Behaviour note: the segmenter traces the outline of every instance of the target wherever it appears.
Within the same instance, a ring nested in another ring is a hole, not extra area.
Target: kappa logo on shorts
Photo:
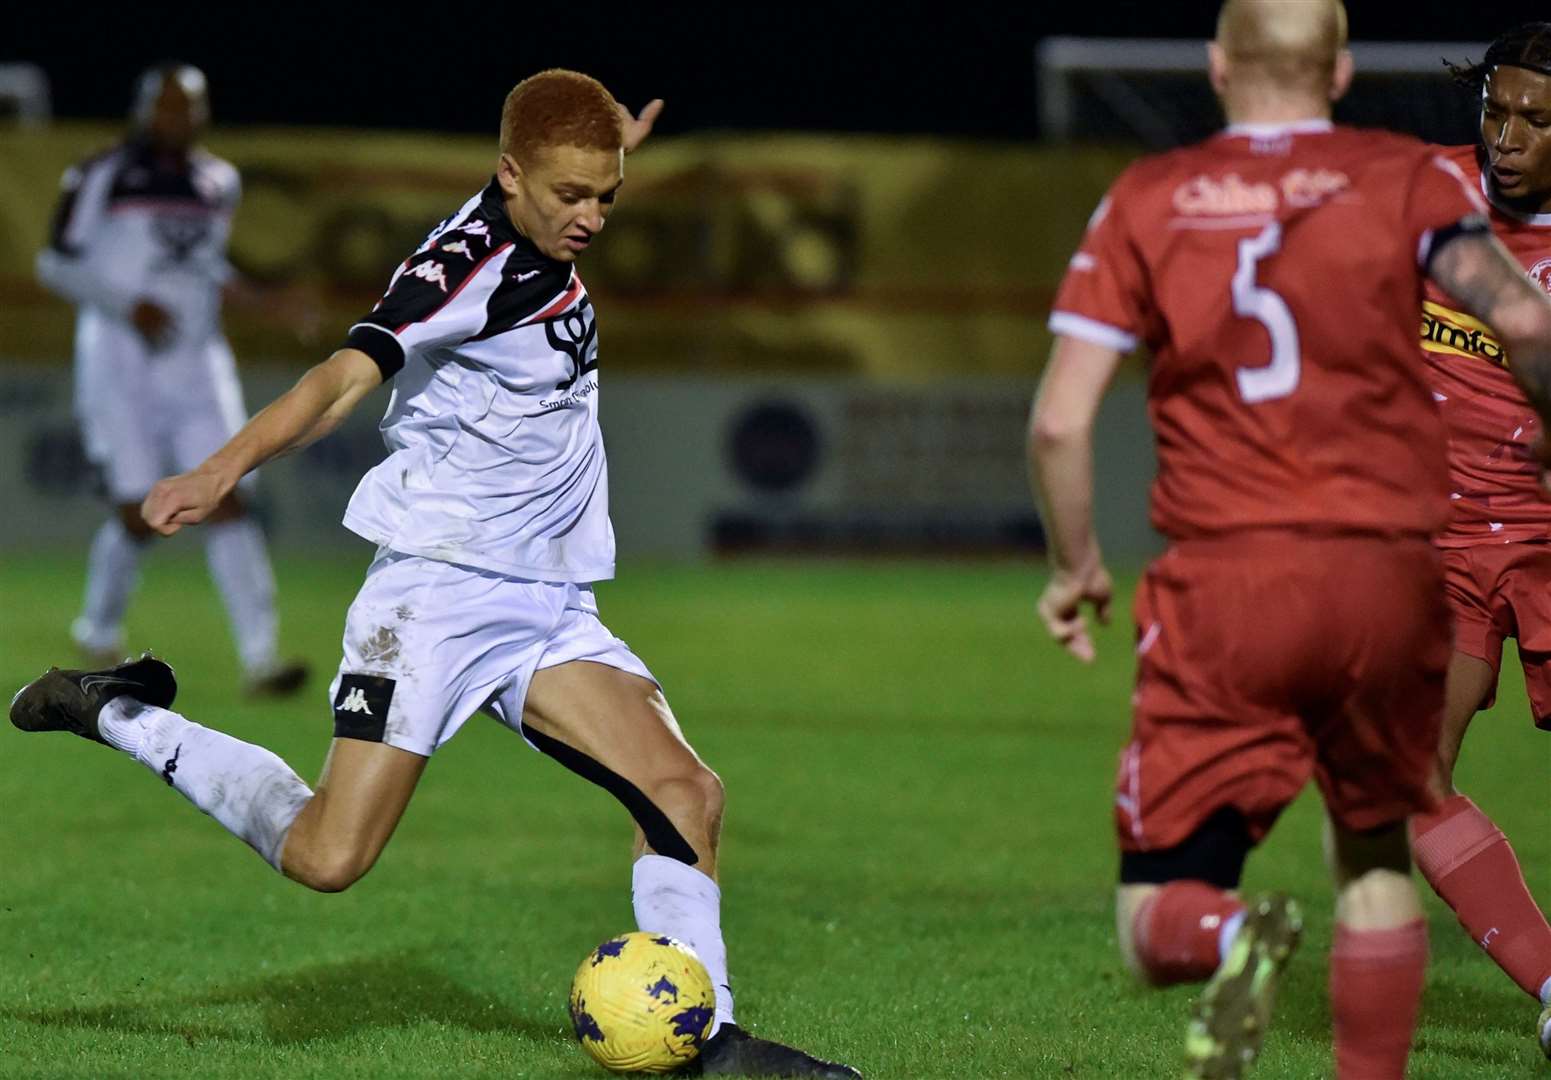
[[[342,675],[334,702],[334,733],[336,738],[347,738],[372,742],[382,742],[396,682],[393,678],[350,673]]]

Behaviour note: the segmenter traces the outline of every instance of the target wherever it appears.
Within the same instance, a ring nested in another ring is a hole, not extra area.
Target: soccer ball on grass
[[[572,983],[569,1004],[574,1032],[583,1049],[597,1062],[613,1072],[667,1073],[694,1059],[712,1026],[715,1004],[714,987],[704,966],[690,947],[668,936],[637,931],[624,934],[602,943],[583,960]]]

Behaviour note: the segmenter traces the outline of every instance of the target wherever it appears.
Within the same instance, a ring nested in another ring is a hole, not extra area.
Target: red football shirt
[[[1531,447],[1540,432],[1540,421],[1507,371],[1504,349],[1484,325],[1458,309],[1458,303],[1429,282],[1423,306],[1421,344],[1429,378],[1448,433],[1448,454],[1454,515],[1439,542],[1443,547],[1551,539],[1551,506],[1541,494]],[[1551,214],[1521,216],[1493,205],[1490,216],[1493,231],[1542,287],[1551,287]],[[1464,146],[1441,151],[1486,191],[1473,146]]]
[[[1050,329],[1126,351],[1143,341],[1151,353],[1148,393],[1160,464],[1152,492],[1152,523],[1174,539],[1268,526],[1380,534],[1434,534],[1449,517],[1444,430],[1415,350],[1416,321],[1433,233],[1481,214],[1483,201],[1456,165],[1410,137],[1310,121],[1291,125],[1241,125],[1194,146],[1142,159],[1121,175],[1096,213],[1058,293]]]

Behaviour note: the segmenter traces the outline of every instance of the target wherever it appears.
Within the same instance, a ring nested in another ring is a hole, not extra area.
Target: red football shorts
[[[1180,844],[1216,810],[1232,806],[1242,812],[1257,843],[1312,776],[1336,822],[1353,831],[1391,826],[1432,805],[1426,784],[1437,748],[1451,640],[1439,555],[1427,540],[1330,536],[1268,531],[1177,543],[1149,567],[1135,598],[1139,658],[1132,739],[1122,754],[1117,781],[1117,827],[1123,851],[1161,850]]]
[[[1551,544],[1519,542],[1443,549],[1447,601],[1453,618],[1456,650],[1489,663],[1495,675],[1500,671],[1503,641],[1509,636],[1516,639],[1536,726],[1551,731]]]

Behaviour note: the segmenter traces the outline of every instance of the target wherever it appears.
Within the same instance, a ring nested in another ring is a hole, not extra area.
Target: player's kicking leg
[[[1193,1012],[1186,1039],[1187,1076],[1203,1078],[1237,1078],[1256,1059],[1264,1040],[1279,979],[1299,940],[1302,919],[1295,902],[1278,895],[1256,897],[1246,906],[1235,892],[1251,842],[1243,817],[1232,808],[1213,813],[1187,840],[1170,849],[1125,853],[1122,857],[1122,882],[1117,893],[1117,935],[1123,957],[1133,973],[1154,987],[1206,980]]]
[[[425,757],[382,744],[336,738],[315,793],[280,758],[269,751],[191,722],[171,709],[177,688],[171,668],[158,659],[148,657],[99,672],[53,670],[23,688],[11,701],[11,722],[22,731],[67,731],[127,753],[258,852],[273,867],[310,888],[327,892],[341,891],[368,872],[403,813],[426,762]]]
[[[1438,805],[1433,811],[1415,816],[1411,822],[1412,845],[1418,868],[1437,894],[1453,909],[1465,931],[1517,984],[1542,1005],[1540,1035],[1541,1047],[1551,1054],[1551,927],[1527,888],[1517,857],[1503,833],[1470,799],[1453,788],[1453,775],[1465,731],[1478,708],[1487,701],[1497,682],[1497,670],[1487,661],[1456,651],[1449,667],[1447,702],[1432,785]]]
[[[685,940],[703,960],[716,987],[716,1015],[713,1031],[698,1057],[703,1074],[829,1078],[843,1080],[861,1075],[849,1066],[823,1061],[781,1044],[750,1035],[736,1026],[720,922],[720,891],[715,875],[723,802],[722,783],[686,742],[659,688],[648,679],[599,663],[577,660],[542,669],[534,675],[523,703],[522,726],[532,744],[570,769],[609,790],[628,808],[637,823],[632,899],[639,928]]]

